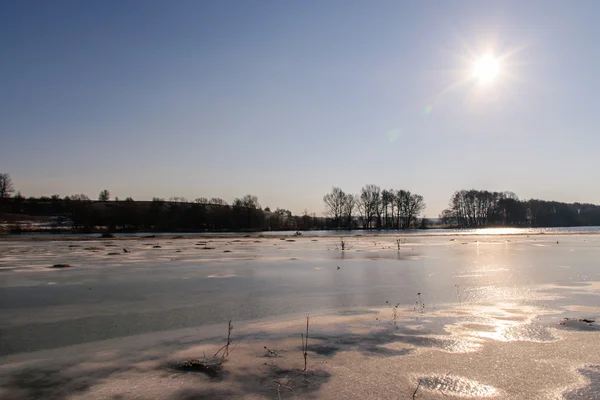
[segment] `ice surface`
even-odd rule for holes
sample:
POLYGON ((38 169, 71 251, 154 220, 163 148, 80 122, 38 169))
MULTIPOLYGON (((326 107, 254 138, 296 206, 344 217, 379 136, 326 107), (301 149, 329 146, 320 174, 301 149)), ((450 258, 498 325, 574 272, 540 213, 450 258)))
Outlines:
POLYGON ((394 236, 350 237, 350 250, 341 251, 338 237, 294 237, 293 242, 277 238, 148 238, 72 241, 0 241, 0 397, 4 399, 37 398, 73 399, 184 398, 411 398, 417 386, 416 398, 594 398, 597 394, 600 359, 600 333, 595 322, 600 316, 600 235, 409 237, 398 252, 394 236), (224 364, 221 377, 178 371, 172 367, 183 361, 210 356, 225 343, 228 319, 233 319, 235 349, 224 364), (308 373, 304 373, 299 339, 310 313, 308 373), (70 268, 50 268, 57 264, 70 264, 70 268), (580 319, 594 322, 581 324, 580 319))

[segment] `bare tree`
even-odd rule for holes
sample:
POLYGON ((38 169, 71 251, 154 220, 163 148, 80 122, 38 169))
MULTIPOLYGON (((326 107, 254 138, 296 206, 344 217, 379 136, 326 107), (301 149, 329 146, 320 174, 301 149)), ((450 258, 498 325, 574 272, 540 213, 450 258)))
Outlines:
POLYGON ((88 201, 90 200, 88 196, 84 194, 74 194, 70 196, 67 197, 71 200, 78 201, 88 201))
POLYGON ((343 208, 343 215, 346 220, 346 229, 352 229, 352 215, 356 205, 358 195, 346 194, 344 199, 343 208))
POLYGON ((13 184, 12 180, 9 174, 7 173, 0 173, 0 200, 10 197, 14 191, 15 190, 13 184))
POLYGON ((205 205, 209 203, 207 198, 203 197, 202 197, 194 199, 196 200, 193 201, 198 204, 203 204, 205 205))
POLYGON ((346 194, 338 187, 333 187, 331 193, 326 194, 323 199, 326 207, 326 214, 334 219, 334 223, 336 224, 338 228, 341 227, 341 221, 342 215, 344 211, 344 204, 346 200, 346 194))
POLYGON ((382 226, 382 221, 383 205, 383 201, 381 197, 381 195, 379 195, 377 200, 375 203, 375 209, 374 209, 376 217, 376 228, 381 230, 382 226))
POLYGON ((389 196, 390 214, 390 224, 392 228, 395 227, 395 212, 397 212, 396 205, 396 193, 392 188, 389 192, 389 196))
POLYGON ((425 208, 425 204, 422 195, 414 194, 409 191, 400 190, 396 193, 396 197, 395 199, 398 212, 397 217, 397 228, 402 229, 409 229, 414 223, 425 208))
MULTIPOLYGON (((384 217, 384 222, 383 224, 384 228, 388 228, 389 226, 388 212, 389 206, 391 202, 391 198, 393 194, 392 191, 389 191, 384 189, 381 193, 382 208, 384 211, 385 219, 384 217)), ((392 214, 393 212, 393 205, 392 207, 392 214)))
POLYGON ((109 201, 110 197, 110 192, 107 190, 105 189, 101 191, 98 198, 99 201, 103 201, 104 202, 109 201))
POLYGON ((297 228, 291 211, 283 209, 277 208, 269 217, 270 227, 273 229, 286 229, 291 230, 297 228))
POLYGON ((369 229, 372 228, 372 221, 375 216, 380 216, 381 210, 380 212, 381 202, 380 193, 381 191, 379 187, 373 184, 369 184, 364 186, 361 190, 361 194, 359 202, 359 208, 363 216, 365 228, 369 229))
POLYGON ((209 200, 209 204, 216 205, 218 205, 225 206, 229 204, 221 198, 214 198, 214 197, 209 200))
POLYGON ((239 207, 244 207, 250 209, 258 209, 260 208, 260 204, 258 201, 257 196, 253 196, 253 195, 248 194, 244 196, 245 197, 235 199, 233 205, 239 207))
POLYGON ((425 205, 423 196, 417 194, 413 194, 410 196, 408 208, 407 217, 406 227, 409 228, 416 222, 419 215, 424 211, 426 207, 425 205))
POLYGON ((396 216, 396 229, 406 229, 405 225, 406 217, 406 205, 410 196, 410 191, 400 190, 396 192, 395 199, 397 213, 396 216))
POLYGON ((245 229, 259 226, 265 222, 264 215, 260 207, 261 207, 256 196, 248 194, 241 198, 234 199, 233 206, 233 224, 238 228, 245 229))

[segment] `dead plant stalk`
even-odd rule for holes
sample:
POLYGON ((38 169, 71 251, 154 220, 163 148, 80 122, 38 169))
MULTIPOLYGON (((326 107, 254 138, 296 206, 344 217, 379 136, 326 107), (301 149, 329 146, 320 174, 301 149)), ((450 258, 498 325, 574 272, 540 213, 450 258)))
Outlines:
POLYGON ((309 327, 309 316, 307 316, 306 319, 306 334, 301 334, 302 345, 302 349, 304 361, 304 367, 303 371, 307 371, 307 365, 308 347, 309 327))

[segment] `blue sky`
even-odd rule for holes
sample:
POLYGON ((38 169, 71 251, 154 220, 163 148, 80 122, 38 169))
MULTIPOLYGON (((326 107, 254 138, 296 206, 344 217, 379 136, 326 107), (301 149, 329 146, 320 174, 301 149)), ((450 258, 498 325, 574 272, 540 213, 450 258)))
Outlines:
POLYGON ((425 195, 428 216, 438 216, 455 189, 513 190, 521 197, 600 203, 598 179, 600 145, 598 108, 600 88, 599 1, 530 1, 156 1, 4 1, 0 3, 0 172, 10 173, 17 188, 26 196, 85 193, 94 199, 104 187, 115 196, 150 200, 153 196, 221 197, 228 201, 252 192, 264 206, 323 213, 322 197, 334 185, 356 194, 364 184, 375 183, 383 188, 406 189, 425 195), (493 81, 483 84, 472 77, 473 60, 491 52, 498 59, 500 72, 493 81))

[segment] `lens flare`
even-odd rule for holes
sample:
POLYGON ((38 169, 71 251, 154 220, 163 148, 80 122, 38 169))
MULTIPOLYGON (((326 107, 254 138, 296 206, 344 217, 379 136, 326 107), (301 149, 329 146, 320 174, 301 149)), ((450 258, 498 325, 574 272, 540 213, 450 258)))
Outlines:
POLYGON ((392 143, 396 141, 400 136, 400 132, 398 128, 395 128, 388 131, 386 135, 390 143, 392 143))

